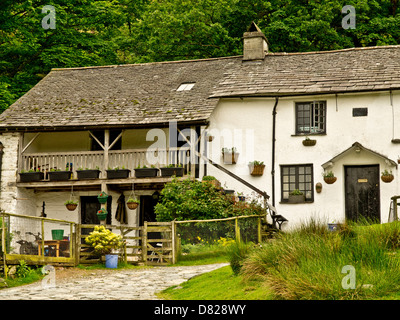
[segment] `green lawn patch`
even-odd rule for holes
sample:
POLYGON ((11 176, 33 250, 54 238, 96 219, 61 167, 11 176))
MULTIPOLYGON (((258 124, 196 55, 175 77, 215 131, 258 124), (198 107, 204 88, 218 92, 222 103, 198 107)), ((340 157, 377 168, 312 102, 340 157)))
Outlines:
POLYGON ((248 281, 244 281, 242 277, 234 275, 230 266, 226 266, 210 272, 197 276, 178 286, 171 287, 158 294, 159 298, 170 300, 268 300, 273 298, 270 290, 261 282, 252 280, 248 281))

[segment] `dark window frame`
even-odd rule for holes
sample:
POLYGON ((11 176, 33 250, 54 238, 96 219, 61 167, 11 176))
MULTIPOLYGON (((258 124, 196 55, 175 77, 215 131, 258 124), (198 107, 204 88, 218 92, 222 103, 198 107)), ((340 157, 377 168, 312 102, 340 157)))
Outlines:
POLYGON ((306 102, 295 102, 296 134, 301 135, 309 135, 326 134, 327 112, 326 101, 310 101, 306 102))
POLYGON ((280 165, 281 173, 281 203, 287 203, 289 199, 284 197, 284 193, 289 193, 296 189, 298 189, 304 193, 306 197, 305 202, 308 203, 314 202, 314 171, 313 164, 295 164, 291 165, 280 165), (310 168, 310 173, 308 173, 306 168, 310 168), (305 177, 310 176, 310 181, 305 177), (304 188, 301 187, 301 184, 304 184, 304 188), (286 175, 289 179, 285 179, 286 175), (294 188, 290 187, 294 184, 294 188), (286 174, 286 169, 288 169, 286 174), (303 176, 303 179, 300 177, 303 176), (309 186, 306 185, 309 184, 309 186))

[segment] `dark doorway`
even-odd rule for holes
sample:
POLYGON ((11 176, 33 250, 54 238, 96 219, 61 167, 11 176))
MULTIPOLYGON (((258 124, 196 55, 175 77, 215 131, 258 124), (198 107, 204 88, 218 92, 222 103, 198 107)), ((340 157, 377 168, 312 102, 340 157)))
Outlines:
POLYGON ((156 220, 156 215, 154 211, 154 207, 158 202, 158 196, 157 194, 153 196, 140 196, 140 218, 139 225, 143 227, 144 221, 151 222, 155 222, 156 220))
MULTIPOLYGON (((101 206, 96 196, 80 196, 81 212, 81 224, 101 224, 97 216, 97 211, 100 210, 101 206)), ((107 209, 108 213, 106 223, 111 225, 111 208, 112 198, 110 195, 107 200, 107 209)), ((85 229, 88 230, 90 229, 85 229)))
POLYGON ((379 165, 369 165, 367 166, 345 166, 345 197, 346 219, 354 221, 357 221, 361 218, 365 218, 369 220, 373 220, 375 222, 380 222, 380 198, 379 175, 379 165))

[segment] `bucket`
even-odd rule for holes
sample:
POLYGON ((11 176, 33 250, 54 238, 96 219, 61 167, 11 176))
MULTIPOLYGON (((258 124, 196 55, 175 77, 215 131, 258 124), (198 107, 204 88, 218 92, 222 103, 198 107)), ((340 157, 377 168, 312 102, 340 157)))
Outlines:
POLYGON ((63 240, 64 230, 53 229, 52 231, 51 229, 52 235, 52 239, 55 240, 63 240))
POLYGON ((105 264, 106 268, 117 268, 118 264, 118 254, 108 254, 106 255, 105 256, 105 264))

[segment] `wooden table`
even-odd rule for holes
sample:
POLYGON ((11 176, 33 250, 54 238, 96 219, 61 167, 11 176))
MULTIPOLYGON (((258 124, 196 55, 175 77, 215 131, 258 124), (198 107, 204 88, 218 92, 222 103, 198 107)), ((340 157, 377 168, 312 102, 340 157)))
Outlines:
POLYGON ((42 252, 41 247, 43 242, 44 244, 44 246, 55 246, 56 248, 56 257, 59 257, 60 244, 66 244, 70 242, 67 240, 43 240, 45 241, 40 240, 38 242, 37 240, 38 246, 38 254, 40 257, 42 252))

